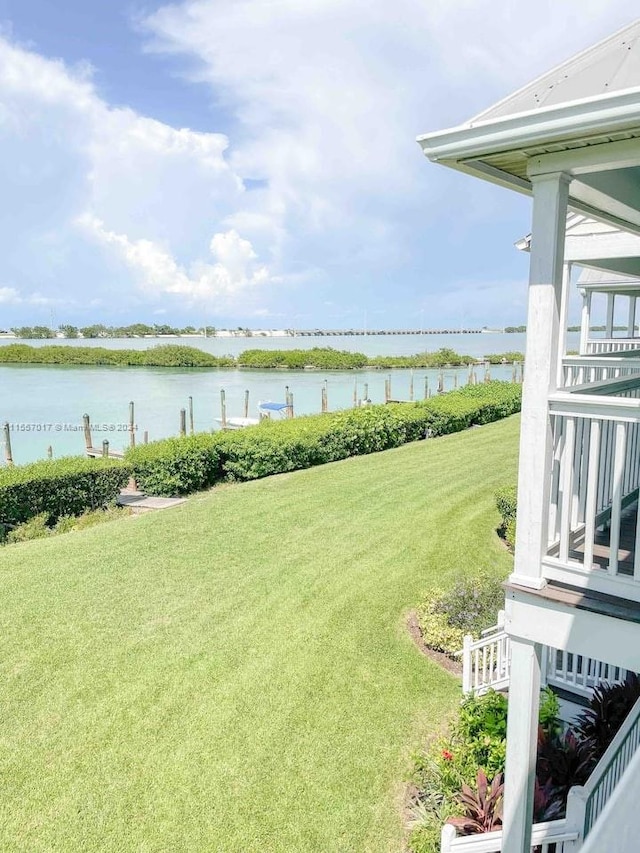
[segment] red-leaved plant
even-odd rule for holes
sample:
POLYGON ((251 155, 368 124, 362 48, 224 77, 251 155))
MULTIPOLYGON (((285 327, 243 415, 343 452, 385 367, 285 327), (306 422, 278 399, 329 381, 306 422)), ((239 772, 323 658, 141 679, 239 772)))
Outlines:
POLYGON ((463 816, 449 818, 447 822, 455 827, 461 835, 469 835, 494 831, 502 828, 502 815, 504 786, 502 773, 498 773, 490 784, 483 769, 478 769, 475 791, 465 784, 458 796, 458 800, 463 809, 463 816))

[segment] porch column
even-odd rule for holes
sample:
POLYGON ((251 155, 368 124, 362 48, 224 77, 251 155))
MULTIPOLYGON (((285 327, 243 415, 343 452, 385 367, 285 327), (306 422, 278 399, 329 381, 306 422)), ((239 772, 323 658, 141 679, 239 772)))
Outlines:
POLYGON ((628 328, 627 334, 629 338, 635 337, 635 329, 636 307, 636 296, 630 296, 629 299, 628 328))
POLYGON ((531 849, 531 835, 533 812, 541 671, 542 645, 511 637, 511 659, 507 729, 507 744, 505 774, 505 790, 502 853, 522 853, 531 849))
POLYGON ((559 338, 559 345, 557 363, 557 368, 556 387, 560 388, 564 387, 564 375, 563 360, 567 352, 567 332, 570 296, 570 288, 572 269, 572 264, 568 262, 563 265, 563 273, 559 338))
POLYGON ((590 320, 591 310, 592 292, 582 289, 581 293, 583 300, 581 319, 580 339, 579 348, 579 355, 588 355, 588 344, 590 329, 590 320))
POLYGON ((563 172, 533 177, 533 215, 524 382, 523 391, 518 489, 518 518, 514 572, 511 578, 512 583, 540 589, 545 585, 541 572, 541 560, 548 543, 548 519, 553 437, 548 409, 548 394, 557 388, 557 381, 564 278, 563 269, 567 206, 570 177, 563 172))
POLYGON ((615 294, 610 292, 607 296, 607 313, 606 322, 605 337, 610 339, 613 338, 614 317, 615 307, 615 294))

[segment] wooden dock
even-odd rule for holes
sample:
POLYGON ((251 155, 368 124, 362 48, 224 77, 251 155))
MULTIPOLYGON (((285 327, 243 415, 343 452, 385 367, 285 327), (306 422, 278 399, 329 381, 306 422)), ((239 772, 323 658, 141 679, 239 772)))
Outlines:
POLYGON ((106 454, 103 448, 90 447, 86 447, 86 455, 92 458, 101 458, 106 457, 120 460, 124 459, 124 452, 115 450, 108 448, 106 454))

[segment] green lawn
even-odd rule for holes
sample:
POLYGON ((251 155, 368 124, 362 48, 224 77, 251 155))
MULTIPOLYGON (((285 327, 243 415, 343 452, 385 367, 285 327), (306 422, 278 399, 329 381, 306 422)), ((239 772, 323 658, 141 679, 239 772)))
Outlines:
POLYGON ((266 480, 218 488, 177 508, 0 550, 0 605, 1 609, 0 850, 36 853, 95 851, 235 851, 339 853, 400 850, 403 830, 400 803, 412 748, 444 719, 460 694, 457 682, 416 651, 404 628, 405 614, 431 583, 446 583, 457 573, 486 566, 506 576, 511 560, 495 536, 494 489, 515 479, 518 417, 463 433, 266 480))

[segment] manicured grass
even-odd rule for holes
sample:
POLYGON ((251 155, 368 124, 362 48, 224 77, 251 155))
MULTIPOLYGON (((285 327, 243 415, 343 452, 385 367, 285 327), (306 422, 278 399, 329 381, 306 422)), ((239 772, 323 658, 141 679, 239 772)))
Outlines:
POLYGON ((176 509, 110 523, 85 531, 8 547, 0 551, 2 722, 0 743, 0 848, 8 851, 136 851, 332 853, 400 851, 402 835, 401 795, 412 747, 440 724, 459 697, 459 684, 416 650, 404 629, 405 615, 431 583, 445 584, 457 573, 486 567, 506 576, 511 559, 497 540, 493 490, 516 477, 517 417, 459 434, 265 480, 217 488, 176 509))

